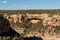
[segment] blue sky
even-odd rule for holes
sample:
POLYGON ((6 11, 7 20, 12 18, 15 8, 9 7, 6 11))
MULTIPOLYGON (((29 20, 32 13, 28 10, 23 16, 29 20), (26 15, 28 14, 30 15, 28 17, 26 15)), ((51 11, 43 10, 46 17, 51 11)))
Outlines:
POLYGON ((60 0, 0 0, 0 9, 7 10, 15 10, 28 9, 60 9, 60 0))

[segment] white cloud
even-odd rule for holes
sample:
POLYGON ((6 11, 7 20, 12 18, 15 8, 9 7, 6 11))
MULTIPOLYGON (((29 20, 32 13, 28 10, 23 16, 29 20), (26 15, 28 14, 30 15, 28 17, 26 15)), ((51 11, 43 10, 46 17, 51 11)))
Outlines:
POLYGON ((30 6, 26 5, 23 5, 22 8, 28 8, 30 6))
POLYGON ((29 5, 23 5, 19 8, 24 9, 29 9, 29 5))
POLYGON ((1 2, 4 4, 5 4, 8 2, 6 1, 1 2))
POLYGON ((13 6, 18 6, 15 4, 13 4, 13 6))

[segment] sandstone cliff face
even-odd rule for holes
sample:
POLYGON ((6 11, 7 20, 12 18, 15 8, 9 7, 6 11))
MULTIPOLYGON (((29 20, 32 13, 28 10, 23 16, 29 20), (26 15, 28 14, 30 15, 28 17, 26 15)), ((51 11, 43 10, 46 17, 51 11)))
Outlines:
MULTIPOLYGON (((48 16, 51 14, 43 13, 41 14, 27 14, 27 16, 29 19, 34 18, 43 19, 43 24, 44 26, 47 25, 60 26, 60 15, 54 15, 50 17, 48 16)), ((11 22, 13 21, 15 23, 19 22, 20 24, 22 22, 21 19, 22 14, 16 14, 10 15, 8 16, 7 14, 3 14, 5 15, 3 16, 11 22)), ((37 20, 32 20, 29 22, 35 23, 33 22, 37 23, 39 21, 37 20)))
MULTIPOLYGON (((22 26, 19 26, 22 23, 22 20, 21 19, 22 19, 22 14, 12 14, 12 15, 5 14, 3 15, 4 16, 4 18, 8 19, 12 23, 13 22, 13 24, 16 24, 11 27, 13 28, 15 31, 18 32, 19 34, 24 34, 24 37, 37 36, 37 37, 41 37, 44 38, 44 40, 48 40, 48 39, 45 39, 45 38, 48 38, 49 37, 52 40, 53 38, 59 37, 60 38, 60 34, 59 35, 60 31, 59 32, 57 36, 57 33, 55 33, 55 31, 58 32, 55 30, 55 28, 53 28, 52 26, 56 27, 56 26, 60 26, 60 15, 56 15, 55 14, 51 16, 51 14, 43 13, 42 14, 29 14, 27 13, 26 15, 27 15, 27 17, 28 19, 32 19, 32 20, 29 21, 30 23, 35 24, 41 21, 40 19, 42 19, 42 23, 44 27, 44 29, 42 28, 42 29, 40 29, 39 28, 38 29, 36 28, 36 30, 33 31, 34 30, 30 31, 27 33, 24 34, 24 30, 25 28, 23 28, 22 26), (31 18, 37 18, 37 20, 31 18), (39 29, 41 32, 39 32, 39 29), (45 32, 43 33, 43 31, 45 32), (44 36, 42 36, 44 34, 44 36), (19 25, 18 24, 19 23, 19 25), (13 26, 15 26, 13 27, 13 26), (49 32, 49 31, 51 31, 49 32), (17 25, 18 25, 18 26, 17 25), (47 28, 46 27, 47 27, 47 28), (45 29, 46 28, 46 29, 45 29), (41 33, 42 32, 42 33, 41 33)), ((41 25, 41 24, 38 24, 41 25)), ((38 27, 36 26, 36 27, 38 27)), ((35 28, 35 27, 34 27, 35 28)), ((55 40, 55 39, 54 39, 55 40)))

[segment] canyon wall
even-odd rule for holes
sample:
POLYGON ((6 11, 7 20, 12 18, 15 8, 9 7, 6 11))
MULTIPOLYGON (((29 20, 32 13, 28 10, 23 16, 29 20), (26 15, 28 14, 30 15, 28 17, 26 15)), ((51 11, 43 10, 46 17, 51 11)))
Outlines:
MULTIPOLYGON (((53 26, 51 25, 56 26, 60 26, 60 15, 55 15, 49 16, 52 14, 43 13, 41 14, 25 14, 28 16, 26 17, 30 19, 33 18, 42 19, 43 20, 43 24, 44 26, 46 25, 50 25, 53 26)), ((3 16, 11 22, 17 23, 17 22, 21 23, 22 21, 21 20, 22 14, 16 14, 10 15, 4 14, 3 16)), ((31 20, 32 24, 33 23, 35 22, 36 24, 38 20, 31 20)))
MULTIPOLYGON (((60 15, 53 14, 53 15, 52 14, 48 14, 48 13, 42 13, 42 14, 29 14, 29 13, 26 13, 26 16, 28 19, 31 19, 31 20, 29 21, 30 23, 35 24, 39 22, 42 20, 42 23, 44 27, 44 29, 42 28, 42 29, 38 29, 38 30, 37 29, 33 31, 33 30, 25 34, 25 36, 24 37, 37 36, 37 37, 42 37, 44 40, 57 40, 56 38, 58 38, 58 40, 60 39, 60 31, 58 31, 58 32, 55 30, 55 28, 53 28, 53 27, 58 27, 59 26, 60 27, 60 15), (35 18, 35 19, 32 19, 32 18, 35 18), (38 31, 40 30, 41 32, 38 31), (47 29, 45 29, 47 27, 47 29), (44 35, 44 36, 41 36, 44 35), (51 31, 49 32, 49 31, 51 31), (43 33, 44 32, 44 34, 43 33), (36 19, 36 20, 35 20, 36 19), (48 27, 47 27, 48 26, 48 27), (52 26, 53 26, 53 27, 52 26), (56 31, 56 32, 55 31, 56 31), (41 32, 42 32, 42 33, 41 32), (57 32, 57 33, 56 33, 57 32), (58 34, 57 34, 58 33, 58 34)), ((3 16, 4 16, 4 18, 8 19, 10 21, 10 23, 12 23, 16 25, 14 27, 12 26, 12 27, 15 31, 18 32, 19 34, 24 34, 24 28, 19 26, 17 26, 18 24, 17 23, 20 23, 19 25, 24 22, 22 22, 21 18, 22 19, 22 15, 24 15, 24 14, 18 14, 18 13, 16 14, 9 15, 5 13, 3 16)), ((41 25, 40 23, 39 25, 41 25)), ((36 26, 37 27, 37 26, 36 26)), ((60 30, 60 29, 59 29, 60 30)))

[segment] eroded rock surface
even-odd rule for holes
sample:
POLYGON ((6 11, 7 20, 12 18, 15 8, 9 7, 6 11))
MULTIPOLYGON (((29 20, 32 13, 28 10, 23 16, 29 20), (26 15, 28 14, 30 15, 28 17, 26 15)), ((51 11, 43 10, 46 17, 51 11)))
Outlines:
MULTIPOLYGON (((28 19, 37 18, 37 19, 42 19, 43 21, 42 21, 43 25, 46 28, 47 26, 49 27, 47 29, 40 29, 42 32, 45 31, 44 36, 42 36, 42 33, 38 31, 36 31, 34 30, 34 31, 30 31, 29 32, 25 34, 25 37, 30 37, 30 36, 37 36, 37 37, 41 37, 44 38, 44 40, 54 40, 54 38, 57 38, 58 37, 58 40, 60 37, 59 33, 57 32, 55 33, 56 30, 54 28, 52 28, 52 26, 60 26, 60 15, 56 15, 54 14, 54 15, 50 16, 52 14, 42 13, 42 14, 26 14, 28 19), (51 32, 49 33, 49 31, 51 32), (57 35, 56 33, 58 33, 57 35), (48 38, 48 39, 47 39, 48 38)), ((4 17, 9 20, 10 22, 14 22, 16 24, 16 23, 22 23, 22 21, 21 21, 21 16, 22 16, 22 14, 20 14, 18 15, 18 14, 13 14, 13 15, 10 15, 8 16, 8 15, 6 15, 4 17), (11 17, 9 18, 9 17, 11 17)), ((15 27, 14 25, 13 29, 18 33, 20 34, 24 34, 24 28, 21 26, 18 25, 18 26, 15 27)), ((38 23, 40 20, 35 20, 35 19, 31 20, 29 22, 31 22, 33 25, 34 23, 38 23)), ((29 29, 28 29, 29 30, 29 29)), ((36 29, 37 30, 37 29, 36 29)), ((56 39, 55 40, 56 40, 56 39)))

